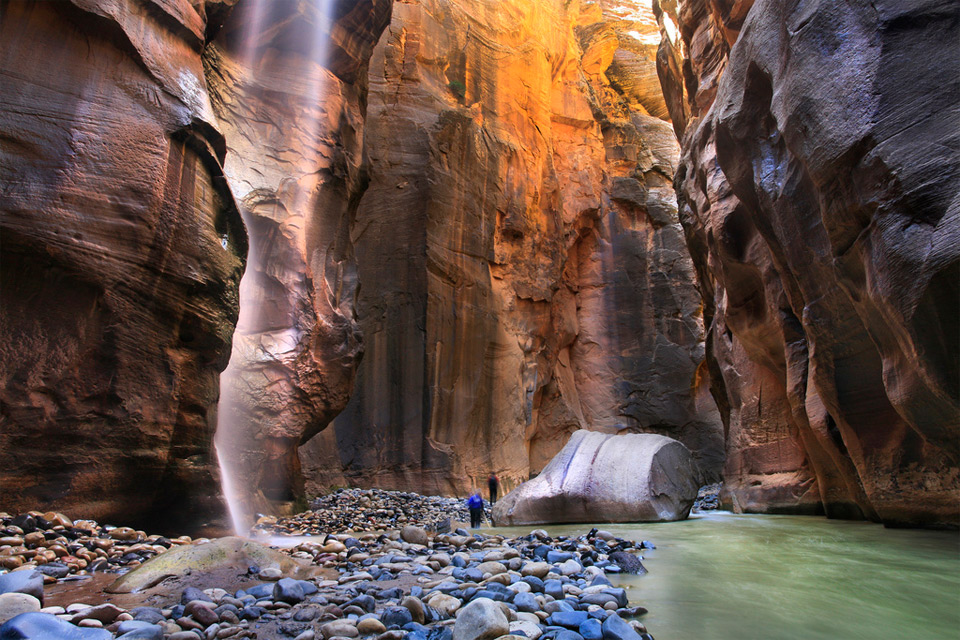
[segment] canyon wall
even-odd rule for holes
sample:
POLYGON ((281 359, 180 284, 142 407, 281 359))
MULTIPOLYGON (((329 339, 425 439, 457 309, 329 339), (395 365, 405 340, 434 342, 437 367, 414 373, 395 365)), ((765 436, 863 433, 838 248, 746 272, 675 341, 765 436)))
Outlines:
POLYGON ((683 152, 676 178, 680 215, 703 292, 709 377, 726 430, 725 503, 738 511, 825 512, 828 516, 877 519, 889 525, 959 526, 960 522, 960 363, 960 117, 960 8, 955 3, 926 0, 906 2, 770 2, 763 0, 660 0, 655 5, 663 36, 657 60, 664 93, 683 152))
POLYGON ((247 0, 232 11, 204 55, 213 106, 228 142, 224 173, 240 204, 251 239, 248 268, 241 284, 241 311, 229 369, 224 373, 217 445, 232 487, 246 514, 271 511, 271 503, 289 501, 304 492, 296 447, 327 426, 347 403, 363 348, 355 314, 357 279, 353 244, 349 231, 360 197, 367 185, 362 146, 367 63, 379 35, 389 21, 392 1, 310 3, 272 0, 247 0))
POLYGON ((56 509, 79 515, 145 525, 147 517, 166 529, 220 512, 219 488, 210 449, 215 423, 219 371, 226 365, 237 312, 237 291, 246 252, 246 234, 222 171, 225 147, 207 96, 201 59, 206 29, 202 3, 115 1, 78 0, 71 2, 11 2, 0 9, 0 246, 0 510, 56 509))
POLYGON ((394 3, 393 18, 371 57, 364 147, 369 161, 369 183, 349 228, 361 287, 356 303, 365 349, 352 398, 332 426, 299 449, 309 494, 345 484, 457 493, 479 485, 494 470, 508 487, 538 472, 576 429, 659 432, 682 440, 696 454, 706 479, 718 479, 723 462, 723 435, 705 367, 700 298, 678 218, 672 184, 679 153, 656 76, 657 26, 649 7, 640 2, 406 0, 394 3))
POLYGON ((0 323, 0 510, 57 508, 78 515, 172 531, 223 515, 213 443, 221 372, 227 366, 238 313, 238 292, 244 303, 232 357, 244 367, 224 380, 225 411, 220 422, 236 427, 238 436, 219 441, 227 458, 241 460, 237 481, 274 500, 289 498, 297 490, 296 446, 328 423, 346 403, 361 350, 352 304, 356 286, 348 226, 366 181, 362 168, 362 122, 367 60, 390 15, 390 1, 310 3, 290 0, 5 2, 1 10, 0 195, 2 253, 0 323), (250 230, 250 274, 241 281, 250 230))

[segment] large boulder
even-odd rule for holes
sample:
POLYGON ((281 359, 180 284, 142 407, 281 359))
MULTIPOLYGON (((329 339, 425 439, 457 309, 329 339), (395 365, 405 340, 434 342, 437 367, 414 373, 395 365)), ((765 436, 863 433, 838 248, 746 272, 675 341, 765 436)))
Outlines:
POLYGON ((112 634, 105 629, 78 627, 51 614, 39 612, 28 612, 19 615, 5 622, 0 628, 0 640, 111 640, 112 634))
POLYGON ((224 537, 202 544, 181 546, 159 555, 119 578, 106 589, 108 593, 135 593, 151 588, 167 579, 190 574, 199 581, 197 588, 206 588, 216 586, 218 577, 224 574, 240 575, 248 573, 252 566, 263 568, 275 567, 284 575, 299 579, 313 577, 320 569, 259 543, 238 537, 224 537))
POLYGON ((657 434, 607 434, 579 430, 574 433, 565 447, 550 462, 539 476, 521 485, 498 502, 492 513, 497 525, 518 525, 569 522, 625 522, 682 520, 687 517, 697 494, 699 471, 688 449, 678 441, 657 434))

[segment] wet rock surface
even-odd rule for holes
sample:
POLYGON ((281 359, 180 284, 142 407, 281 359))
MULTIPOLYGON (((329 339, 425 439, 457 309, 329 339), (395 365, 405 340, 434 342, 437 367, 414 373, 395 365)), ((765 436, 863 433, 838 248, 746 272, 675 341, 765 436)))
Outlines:
POLYGON ((698 491, 697 497, 692 508, 692 512, 697 512, 715 510, 720 509, 720 494, 722 487, 722 483, 716 483, 701 487, 698 491))
MULTIPOLYGON (((325 573, 300 580, 287 568, 243 565, 248 582, 242 589, 223 581, 220 586, 191 587, 174 580, 153 587, 148 601, 141 604, 91 601, 54 605, 17 616, 0 626, 0 638, 23 640, 122 638, 126 640, 207 640, 238 638, 316 640, 338 638, 361 638, 375 640, 492 640, 499 638, 586 640, 648 640, 652 637, 636 618, 647 611, 628 602, 625 590, 613 586, 609 578, 629 569, 651 543, 627 541, 596 529, 577 537, 550 537, 541 529, 516 538, 458 529, 440 534, 408 530, 403 538, 398 530, 359 532, 323 528, 313 519, 312 536, 294 539, 295 546, 280 551, 289 559, 325 573), (427 544, 404 540, 413 536, 427 544)), ((51 526, 45 520, 37 530, 72 553, 103 544, 110 571, 122 571, 135 563, 120 564, 134 546, 162 539, 120 527, 89 526, 89 520, 51 526)), ((0 584, 34 591, 38 578, 50 587, 81 583, 92 576, 89 568, 67 559, 72 572, 64 578, 42 577, 31 569, 46 565, 35 553, 19 570, 0 575, 0 584)), ((223 542, 180 538, 168 547, 212 549, 223 542)), ((4 540, 18 534, 11 516, 2 513, 4 540)), ((0 557, 13 557, 19 548, 0 544, 0 557)), ((395 496, 399 504, 412 500, 413 494, 395 496)), ((166 552, 168 546, 157 544, 154 554, 166 552)), ((11 595, 34 599, 32 595, 12 591, 11 595)), ((203 574, 206 568, 197 564, 193 573, 203 574)), ((428 496, 420 504, 435 504, 428 496)), ((138 569, 148 573, 150 562, 138 569)))

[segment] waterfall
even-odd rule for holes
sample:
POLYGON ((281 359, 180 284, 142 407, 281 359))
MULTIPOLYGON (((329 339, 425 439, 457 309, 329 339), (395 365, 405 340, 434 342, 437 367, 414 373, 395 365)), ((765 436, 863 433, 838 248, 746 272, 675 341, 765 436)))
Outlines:
POLYGON ((258 97, 267 93, 260 85, 261 75, 289 75, 288 97, 295 115, 282 132, 270 126, 269 117, 250 117, 243 133, 244 143, 266 140, 297 151, 293 160, 273 160, 283 171, 260 171, 258 145, 234 150, 229 134, 226 173, 240 207, 250 237, 247 267, 240 286, 240 312, 228 366, 222 374, 215 441, 223 491, 237 535, 247 536, 259 513, 271 509, 277 498, 270 494, 270 487, 285 486, 285 479, 275 477, 282 472, 284 451, 277 451, 276 442, 286 442, 294 452, 297 443, 283 431, 292 419, 283 412, 299 392, 295 361, 309 347, 305 340, 316 318, 303 309, 312 309, 305 228, 317 213, 317 195, 322 185, 323 144, 317 142, 329 126, 323 120, 323 106, 330 77, 327 67, 334 0, 311 0, 295 18, 309 27, 274 31, 271 0, 244 0, 238 6, 240 23, 234 48, 241 85, 236 91, 246 104, 236 106, 259 116, 258 97), (299 37, 309 42, 276 41, 277 37, 299 37), (277 68, 285 64, 307 65, 295 69, 277 68))

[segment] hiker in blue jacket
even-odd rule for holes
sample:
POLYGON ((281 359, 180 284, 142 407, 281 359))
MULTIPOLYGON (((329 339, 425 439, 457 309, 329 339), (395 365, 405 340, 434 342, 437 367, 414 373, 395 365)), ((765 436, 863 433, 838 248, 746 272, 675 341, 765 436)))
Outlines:
POLYGON ((479 492, 480 491, 474 491, 467 501, 467 505, 470 511, 471 525, 472 528, 480 528, 483 517, 483 500, 479 492))

